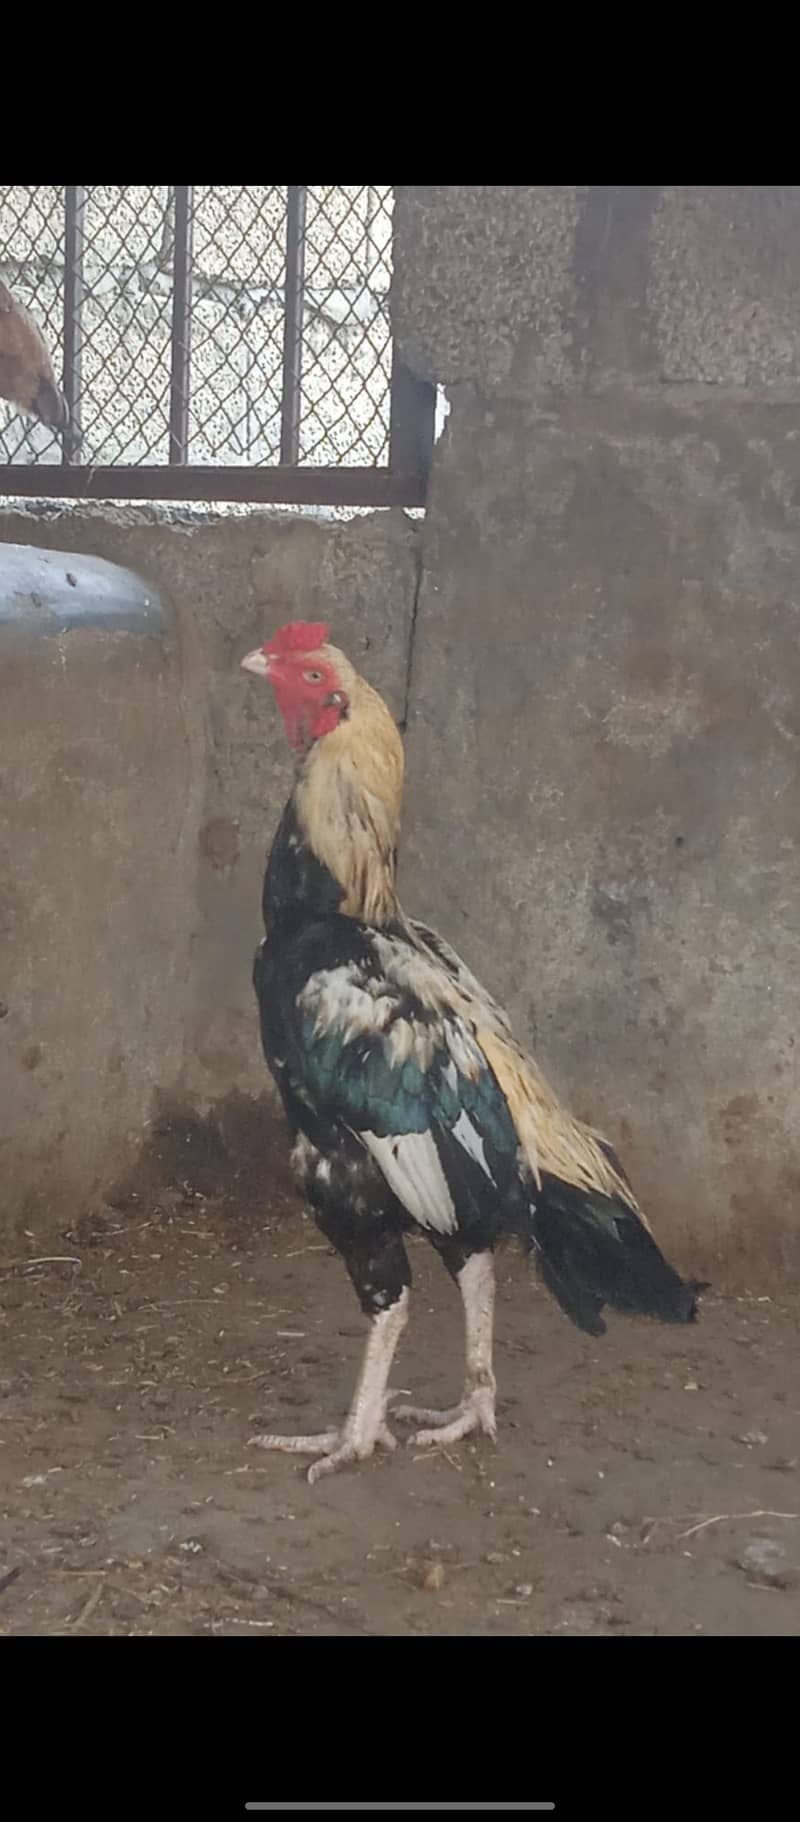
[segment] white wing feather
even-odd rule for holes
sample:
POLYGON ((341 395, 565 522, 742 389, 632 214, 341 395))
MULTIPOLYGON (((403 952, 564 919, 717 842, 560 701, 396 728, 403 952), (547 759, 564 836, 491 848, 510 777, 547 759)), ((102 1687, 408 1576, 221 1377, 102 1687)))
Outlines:
POLYGON ((434 1138, 431 1132, 381 1137, 369 1132, 358 1135, 375 1160, 391 1188, 413 1219, 423 1226, 444 1234, 452 1233, 456 1226, 456 1212, 438 1154, 434 1138))

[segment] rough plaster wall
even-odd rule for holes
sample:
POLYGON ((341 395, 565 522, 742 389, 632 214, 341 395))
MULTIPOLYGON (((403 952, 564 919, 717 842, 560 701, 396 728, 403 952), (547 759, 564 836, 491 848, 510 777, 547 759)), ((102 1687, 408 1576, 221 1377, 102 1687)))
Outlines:
POLYGON ((653 212, 652 255, 647 271, 646 304, 654 323, 659 365, 666 378, 748 386, 779 386, 800 378, 800 186, 716 186, 667 189, 659 193, 653 212))
POLYGON ((573 1107, 605 1125, 622 1150, 667 1244, 686 1263, 753 1286, 800 1265, 800 1082, 796 1049, 800 1024, 800 671, 797 576, 800 572, 800 190, 460 188, 407 189, 399 198, 395 327, 402 350, 426 375, 447 381, 453 412, 437 453, 414 642, 402 889, 410 907, 431 915, 501 994, 573 1107))
POLYGON ((70 1217, 82 1192, 90 1193, 139 1144, 157 1087, 180 1073, 183 1043, 178 1013, 187 990, 186 908, 194 885, 193 844, 187 837, 193 789, 165 640, 155 635, 80 629, 60 637, 31 637, 30 628, 5 628, 0 643, 0 1012, 0 1225, 36 1224, 41 1213, 70 1217))
POLYGON ((268 691, 240 672, 239 659, 286 617, 323 618, 401 717, 405 706, 410 631, 418 577, 418 530, 400 513, 323 526, 292 516, 266 515, 191 528, 157 521, 145 511, 86 508, 49 515, 10 511, 0 516, 0 540, 92 553, 127 566, 153 583, 173 617, 173 636, 144 642, 97 632, 67 635, 67 670, 28 647, 0 677, 7 746, 2 843, 10 858, 3 885, 17 932, 21 973, 31 974, 37 955, 71 981, 76 1023, 54 1015, 54 992, 41 980, 18 1035, 7 1018, 0 1028, 18 1112, 6 1157, 4 1220, 61 1218, 130 1159, 160 1098, 202 1110, 237 1092, 258 1097, 268 1091, 251 984, 265 853, 290 786, 292 767, 268 691), (34 900, 43 908, 42 942, 27 923, 34 900), (139 1013, 143 996, 152 1008, 145 1025, 139 1013), (125 901, 107 897, 109 877, 125 901), (47 779, 57 781, 49 807, 47 779))
POLYGON ((536 384, 540 376, 565 380, 570 373, 576 293, 571 268, 582 190, 555 186, 534 191, 524 186, 404 186, 396 192, 394 277, 392 283, 393 330, 403 359, 422 376, 446 386, 470 381, 496 391, 512 385, 520 368, 529 366, 536 384), (532 258, 534 220, 537 250, 532 258))
POLYGON ((449 387, 473 383, 495 398, 669 381, 776 387, 800 380, 800 186, 404 186, 397 194, 393 327, 402 357, 420 373, 449 387))

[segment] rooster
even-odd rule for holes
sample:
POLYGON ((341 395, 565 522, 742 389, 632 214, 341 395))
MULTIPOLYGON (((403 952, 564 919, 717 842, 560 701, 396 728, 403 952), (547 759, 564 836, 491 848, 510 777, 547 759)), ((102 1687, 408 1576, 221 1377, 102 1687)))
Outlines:
POLYGON ((460 1403, 448 1411, 395 1407, 392 1418, 422 1426, 413 1439, 418 1446, 452 1443, 477 1430, 496 1438, 493 1354, 494 1248, 513 1236, 534 1253, 544 1282, 576 1326, 595 1336, 604 1333, 603 1306, 682 1323, 695 1319, 697 1285, 684 1282, 662 1255, 614 1150, 600 1135, 568 1114, 513 1034, 509 1019, 439 935, 404 915, 394 883, 405 756, 398 730, 382 699, 329 641, 326 625, 294 622, 242 660, 242 668, 271 682, 296 761, 295 783, 269 854, 263 889, 264 937, 257 952, 253 976, 266 1061, 278 1087, 293 1138, 293 1161, 320 1230, 342 1257, 370 1327, 351 1408, 342 1429, 301 1436, 260 1435, 250 1440, 263 1448, 312 1454, 309 1481, 396 1444, 387 1422, 391 1362, 407 1319, 411 1274, 403 1237, 423 1232, 460 1288, 466 1332, 466 1376, 460 1403))
POLYGON ((66 402, 56 383, 53 367, 43 338, 33 317, 14 297, 0 278, 0 396, 13 404, 26 415, 36 418, 54 430, 62 430, 67 426, 68 416, 66 402))

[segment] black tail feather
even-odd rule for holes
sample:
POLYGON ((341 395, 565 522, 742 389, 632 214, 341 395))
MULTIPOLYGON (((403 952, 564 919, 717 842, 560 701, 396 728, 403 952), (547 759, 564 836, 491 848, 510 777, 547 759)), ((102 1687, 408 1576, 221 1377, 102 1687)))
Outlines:
POLYGON ((607 1305, 626 1314, 640 1313, 668 1323, 684 1323, 696 1320, 698 1293, 708 1285, 684 1281, 669 1264, 637 1214, 622 1201, 581 1190, 557 1179, 545 1177, 533 1219, 532 1236, 542 1280, 575 1325, 593 1336, 606 1332, 601 1310, 607 1305))

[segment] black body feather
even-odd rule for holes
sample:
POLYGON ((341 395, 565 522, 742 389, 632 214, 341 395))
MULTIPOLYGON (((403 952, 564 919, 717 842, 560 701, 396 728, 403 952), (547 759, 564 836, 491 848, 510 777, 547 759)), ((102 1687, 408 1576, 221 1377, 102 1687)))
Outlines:
POLYGON ((588 1193, 557 1179, 544 1176, 533 1220, 531 1238, 542 1279, 576 1326, 595 1336, 606 1332, 601 1310, 607 1305, 626 1314, 638 1313, 670 1323, 694 1321, 697 1312, 694 1291, 674 1271, 637 1215, 619 1201, 588 1193))
MULTIPOLYGON (((253 980, 259 1005, 264 1053, 282 1097, 306 1193, 320 1228, 344 1259, 364 1310, 371 1315, 393 1303, 412 1278, 402 1236, 420 1228, 455 1274, 470 1256, 514 1235, 532 1248, 543 1280, 572 1322, 590 1334, 604 1333, 603 1306, 678 1323, 695 1319, 695 1286, 687 1285, 669 1265, 631 1203, 543 1174, 538 1188, 525 1163, 508 1105, 468 1018, 453 1011, 452 993, 431 1004, 430 969, 450 986, 464 966, 432 932, 397 921, 378 930, 340 912, 342 888, 305 842, 290 801, 275 838, 265 875, 263 905, 267 936, 256 956, 253 980)), ((602 1146, 624 1189, 628 1183, 610 1147, 602 1146)))

